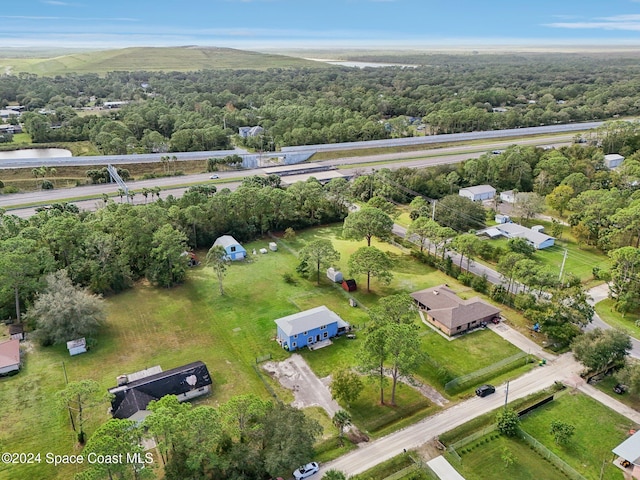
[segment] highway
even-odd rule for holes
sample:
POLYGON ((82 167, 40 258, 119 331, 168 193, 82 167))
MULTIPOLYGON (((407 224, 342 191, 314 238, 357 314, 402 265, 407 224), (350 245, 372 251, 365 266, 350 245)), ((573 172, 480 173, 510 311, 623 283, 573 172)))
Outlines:
MULTIPOLYGON (((539 135, 549 135, 582 131, 600 127, 604 122, 588 122, 513 129, 413 137, 397 139, 375 140, 363 142, 355 142, 287 147, 283 147, 280 153, 268 153, 264 156, 277 156, 315 152, 343 150, 354 150, 366 148, 388 148, 406 146, 485 140, 493 140, 501 138, 520 137, 539 135)), ((31 168, 40 167, 43 163, 51 167, 70 166, 103 166, 109 164, 118 164, 151 163, 160 162, 160 158, 167 155, 176 157, 178 161, 191 160, 205 160, 212 157, 220 157, 234 154, 247 155, 248 151, 237 148, 233 150, 215 151, 117 155, 66 157, 8 159, 0 162, 0 169, 13 168, 31 168)), ((515 142, 505 142, 510 144, 515 142)))
MULTIPOLYGON (((513 141, 501 140, 480 145, 465 145, 417 151, 350 157, 323 161, 327 166, 339 168, 342 173, 349 176, 381 168, 398 168, 402 167, 419 168, 437 165, 457 163, 473 158, 477 158, 487 152, 498 149, 506 149, 513 141)), ((70 189, 59 189, 9 194, 0 196, 0 207, 9 210, 11 214, 25 218, 33 214, 35 209, 31 207, 20 208, 21 205, 48 204, 82 198, 91 199, 72 201, 80 208, 86 210, 95 210, 101 203, 102 194, 113 195, 118 191, 118 185, 114 184, 87 185, 70 189)), ((185 185, 210 183, 209 173, 126 182, 129 188, 138 192, 144 188, 161 187, 164 198, 168 195, 181 196, 186 189, 185 185)), ((218 172, 220 178, 214 182, 218 188, 237 188, 241 178, 250 176, 263 174, 262 169, 252 169, 234 171, 218 172)), ((519 145, 546 145, 559 146, 569 144, 573 135, 554 135, 552 136, 517 140, 519 145)), ((139 193, 134 199, 134 203, 144 203, 145 199, 139 193)), ((38 165, 42 164, 44 160, 38 159, 38 165)), ((83 157, 87 158, 103 158, 101 157, 83 157)))

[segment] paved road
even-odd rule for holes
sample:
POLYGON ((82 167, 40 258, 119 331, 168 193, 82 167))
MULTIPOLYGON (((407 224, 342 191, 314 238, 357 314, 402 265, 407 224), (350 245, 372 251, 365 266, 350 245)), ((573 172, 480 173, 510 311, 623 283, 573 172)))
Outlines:
MULTIPOLYGON (((336 469, 343 472, 348 476, 363 472, 382 462, 400 454, 403 450, 416 448, 437 436, 469 421, 478 416, 491 411, 505 404, 504 385, 497 387, 497 393, 484 398, 475 397, 455 405, 415 424, 384 437, 365 444, 360 444, 360 448, 322 466, 318 479, 329 469, 336 469)), ((509 400, 521 398, 548 387, 556 381, 574 381, 582 368, 573 358, 572 354, 567 353, 550 362, 546 366, 537 368, 509 383, 509 400)))
MULTIPOLYGON (((609 290, 608 285, 605 283, 594 287, 587 292, 590 297, 589 303, 593 305, 607 298, 608 298, 609 290)), ((602 320, 597 313, 595 313, 592 322, 584 328, 588 331, 599 328, 604 330, 614 328, 602 320)), ((639 340, 631 336, 632 348, 629 354, 632 358, 640 359, 640 340, 639 340)))
POLYGON ((349 142, 333 144, 312 145, 289 147, 283 147, 282 152, 323 151, 388 147, 414 145, 433 143, 466 141, 510 137, 516 137, 526 135, 540 135, 556 133, 575 132, 600 127, 604 122, 588 122, 586 123, 579 123, 510 129, 500 130, 439 135, 386 140, 378 140, 363 142, 349 142))
MULTIPOLYGON (((464 152, 474 148, 477 150, 478 146, 468 146, 448 147, 440 149, 416 152, 403 152, 395 154, 386 154, 328 160, 321 163, 334 167, 344 167, 351 164, 352 168, 344 168, 340 171, 348 176, 372 169, 372 167, 359 168, 357 164, 367 164, 376 163, 376 168, 395 168, 406 167, 417 168, 445 164, 458 163, 472 158, 476 158, 488 151, 497 148, 503 148, 512 143, 503 141, 484 145, 481 152, 464 152)), ((49 203, 60 202, 70 198, 91 197, 91 201, 74 201, 80 209, 93 210, 97 208, 95 199, 99 200, 98 207, 102 203, 100 199, 103 194, 114 195, 119 187, 115 184, 89 185, 75 188, 10 194, 0 196, 0 208, 11 209, 11 213, 24 218, 33 215, 35 208, 18 208, 19 205, 44 202, 49 203)), ((162 187, 164 197, 170 194, 177 197, 182 195, 186 188, 174 186, 209 182, 209 174, 197 174, 175 177, 167 177, 131 182, 126 182, 130 189, 138 191, 143 188, 162 187)), ((237 178, 264 174, 262 169, 247 170, 227 172, 219 172, 220 179, 215 182, 218 187, 236 188, 239 182, 227 183, 237 178)), ((567 138, 554 136, 547 138, 527 139, 517 142, 524 144, 543 144, 564 145, 567 138)), ((133 203, 145 203, 139 194, 133 203)))

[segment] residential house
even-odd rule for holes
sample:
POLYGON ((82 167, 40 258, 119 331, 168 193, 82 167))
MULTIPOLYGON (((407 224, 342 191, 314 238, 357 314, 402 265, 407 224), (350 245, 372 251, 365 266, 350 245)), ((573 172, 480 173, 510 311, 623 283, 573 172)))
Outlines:
POLYGON ((500 310, 476 297, 466 300, 461 299, 455 292, 445 285, 438 286, 415 292, 411 294, 419 307, 426 315, 426 320, 431 324, 449 336, 459 334, 480 326, 482 322, 487 322, 500 318, 500 310))
POLYGON ((19 370, 20 368, 20 356, 19 339, 10 339, 10 340, 0 343, 0 375, 6 375, 19 370))
POLYGON ((523 238, 531 245, 538 250, 544 249, 554 245, 555 238, 545 234, 538 230, 534 230, 515 223, 505 223, 494 226, 494 228, 500 231, 502 235, 508 238, 523 238))
POLYGON ((508 190, 500 193, 500 199, 505 202, 514 204, 516 200, 516 192, 513 190, 508 190))
POLYGON ((264 128, 260 126, 246 126, 242 127, 239 127, 239 135, 243 138, 259 136, 259 135, 263 134, 264 130, 264 128))
POLYGON ((636 479, 640 479, 640 431, 638 431, 624 441, 611 451, 618 457, 618 461, 620 465, 624 465, 628 463, 628 467, 631 471, 632 478, 636 479))
POLYGON ((617 167, 621 165, 624 160, 625 157, 619 154, 608 154, 604 156, 604 162, 606 167, 610 169, 616 168, 617 167))
POLYGON ((239 260, 243 260, 246 256, 246 251, 242 245, 233 237, 230 235, 225 235, 215 239, 214 246, 220 245, 224 248, 227 254, 227 258, 232 261, 239 260))
POLYGON ((182 402, 210 393, 212 382, 210 374, 205 364, 199 360, 192 363, 163 372, 159 366, 131 374, 118 377, 118 386, 107 390, 114 396, 111 405, 111 413, 114 418, 141 421, 150 413, 146 408, 151 400, 158 400, 167 395, 174 395, 182 402))
POLYGON ((481 201, 491 199, 495 197, 496 191, 491 185, 478 185, 476 186, 463 188, 459 190, 459 195, 468 198, 473 201, 481 201))
POLYGON ((349 330, 349 324, 336 314, 325 306, 321 306, 275 320, 277 327, 277 341, 285 350, 294 351, 332 338, 349 330))

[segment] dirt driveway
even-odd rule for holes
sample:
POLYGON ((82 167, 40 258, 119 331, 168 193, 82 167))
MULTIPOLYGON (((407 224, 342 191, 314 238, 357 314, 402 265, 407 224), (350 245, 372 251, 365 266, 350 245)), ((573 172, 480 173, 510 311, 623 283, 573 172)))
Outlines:
POLYGON ((268 362, 264 364, 262 368, 268 372, 272 377, 277 379, 284 387, 294 391, 295 400, 291 405, 297 408, 302 408, 312 406, 320 406, 326 411, 331 419, 337 411, 341 409, 338 403, 332 399, 328 386, 330 382, 330 377, 321 380, 315 375, 301 355, 297 354, 292 354, 290 358, 282 362, 268 362))

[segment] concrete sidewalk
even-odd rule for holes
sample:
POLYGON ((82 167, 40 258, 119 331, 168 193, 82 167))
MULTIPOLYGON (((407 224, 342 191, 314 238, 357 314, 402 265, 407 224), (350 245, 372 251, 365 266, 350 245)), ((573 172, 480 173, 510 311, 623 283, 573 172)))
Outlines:
POLYGON ((539 345, 535 342, 511 327, 502 322, 498 324, 489 323, 488 327, 497 334, 523 351, 540 358, 550 361, 556 360, 557 356, 551 353, 546 351, 539 345))

